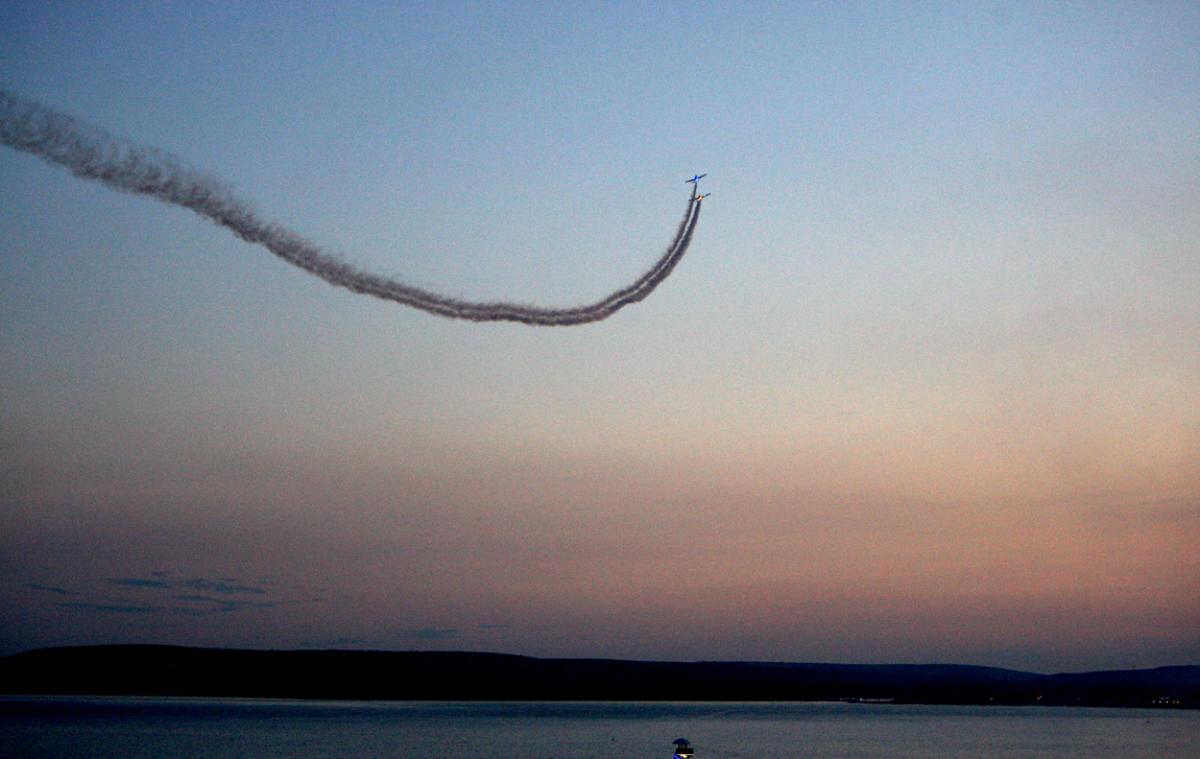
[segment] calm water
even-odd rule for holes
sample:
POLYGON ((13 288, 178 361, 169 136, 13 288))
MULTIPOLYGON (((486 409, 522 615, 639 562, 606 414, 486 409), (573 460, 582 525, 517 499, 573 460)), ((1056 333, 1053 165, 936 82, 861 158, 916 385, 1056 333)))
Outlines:
POLYGON ((699 759, 734 757, 987 757, 1125 759, 1200 758, 1200 712, 1064 708, 948 707, 803 703, 798 704, 588 703, 304 702, 250 700, 0 698, 0 756, 26 759, 96 757, 195 759, 344 757, 348 758, 509 759, 670 759, 673 738, 689 737, 699 759))

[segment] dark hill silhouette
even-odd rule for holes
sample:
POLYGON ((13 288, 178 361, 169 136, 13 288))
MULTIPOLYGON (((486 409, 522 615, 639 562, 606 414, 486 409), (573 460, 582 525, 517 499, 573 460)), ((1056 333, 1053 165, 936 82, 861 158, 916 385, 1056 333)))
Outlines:
POLYGON ((265 651, 141 645, 41 649, 0 658, 0 694, 77 694, 348 699, 513 700, 857 700, 913 703, 1162 706, 1200 708, 1200 666, 1188 666, 1138 670, 1047 675, 998 668, 957 665, 863 665, 751 662, 663 662, 596 659, 548 659, 489 653, 351 651, 265 651))

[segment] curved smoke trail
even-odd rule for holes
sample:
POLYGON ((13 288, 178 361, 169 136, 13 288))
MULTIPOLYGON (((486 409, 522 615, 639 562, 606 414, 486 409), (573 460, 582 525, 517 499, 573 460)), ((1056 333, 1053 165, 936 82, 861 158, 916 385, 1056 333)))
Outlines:
POLYGON ((0 142, 63 167, 82 178, 99 181, 116 190, 148 196, 190 210, 226 228, 245 241, 262 246, 284 260, 332 284, 445 317, 479 321, 511 321, 532 325, 555 326, 576 325, 602 320, 626 306, 646 298, 671 273, 688 248, 699 218, 701 203, 693 191, 685 213, 668 248, 651 267, 634 282, 591 304, 565 308, 551 308, 504 302, 478 302, 442 295, 364 270, 341 259, 277 223, 261 219, 223 183, 187 167, 181 160, 162 150, 135 145, 104 130, 0 88, 0 142))

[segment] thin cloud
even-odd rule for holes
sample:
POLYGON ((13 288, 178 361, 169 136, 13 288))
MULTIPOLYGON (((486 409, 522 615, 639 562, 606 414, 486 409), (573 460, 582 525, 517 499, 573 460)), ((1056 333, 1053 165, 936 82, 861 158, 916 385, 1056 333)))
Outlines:
POLYGON ((180 583, 180 587, 196 590, 203 590, 223 594, 245 594, 262 595, 267 593, 266 589, 261 587, 241 584, 236 578, 225 578, 218 580, 212 580, 200 578, 193 578, 180 583))
POLYGON ((173 587, 170 581, 152 579, 132 578, 112 578, 106 581, 112 585, 137 588, 150 588, 159 589, 173 587))
MULTIPOLYGON (((112 578, 106 581, 110 584, 129 588, 169 590, 180 589, 203 591, 225 595, 265 595, 268 590, 259 586, 245 584, 237 578, 222 578, 218 579, 200 578, 191 578, 183 580, 140 578, 112 578)), ((153 573, 161 577, 167 573, 153 573)))
POLYGON ((247 610, 273 608, 285 603, 307 603, 315 601, 279 601, 266 598, 268 592, 267 588, 249 584, 237 577, 170 579, 174 573, 157 570, 148 577, 116 577, 99 580, 104 586, 115 586, 135 593, 139 599, 148 599, 148 603, 135 600, 115 599, 100 591, 78 591, 36 583, 25 583, 27 589, 60 596, 76 596, 77 600, 56 604, 61 608, 97 612, 128 614, 147 614, 156 613, 197 617, 218 614, 226 614, 247 610))
POLYGON ((300 646, 303 648, 316 648, 320 649, 341 648, 345 647, 366 645, 369 641, 363 638, 345 637, 336 637, 334 638, 313 640, 301 642, 300 646))
POLYGON ((1098 507, 1092 510, 1091 514, 1094 518, 1106 521, 1119 521, 1152 525, 1188 524, 1200 521, 1200 500, 1193 497, 1169 497, 1098 507))
POLYGON ((159 607, 142 606, 114 603, 97 603, 80 601, 60 602, 59 607, 69 609, 124 614, 148 614, 162 611, 159 607))
POLYGON ((428 641, 452 639, 459 637, 459 630, 456 628, 436 628, 428 627, 402 631, 398 634, 402 638, 424 640, 428 641))
POLYGON ((270 601, 253 601, 226 599, 209 599, 206 606, 196 606, 186 607, 187 611, 192 612, 221 614, 250 609, 263 609, 276 607, 278 603, 270 601))
POLYGON ((73 596, 78 594, 72 591, 60 587, 44 585, 39 583, 26 583, 24 587, 28 589, 43 592, 66 596, 73 596))

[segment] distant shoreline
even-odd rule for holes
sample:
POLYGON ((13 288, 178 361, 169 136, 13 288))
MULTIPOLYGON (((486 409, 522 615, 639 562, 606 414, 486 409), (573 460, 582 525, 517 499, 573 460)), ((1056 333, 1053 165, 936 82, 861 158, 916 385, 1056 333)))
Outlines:
POLYGON ((504 654, 455 652, 311 650, 271 651, 144 645, 119 645, 40 649, 0 658, 0 693, 8 695, 147 696, 363 700, 658 701, 842 701, 860 703, 1085 706, 1200 709, 1200 665, 1049 675, 970 665, 854 665, 821 663, 669 662, 598 659, 546 659, 504 654))

